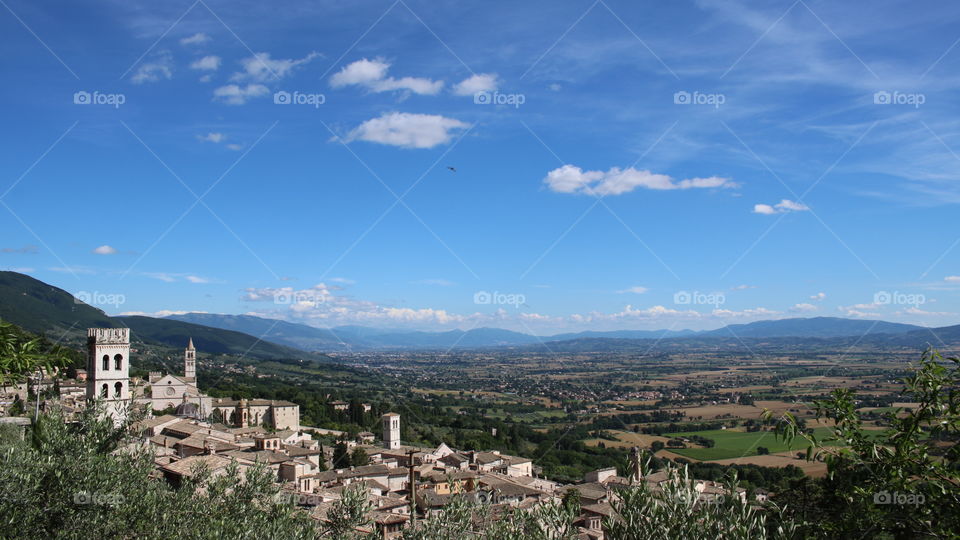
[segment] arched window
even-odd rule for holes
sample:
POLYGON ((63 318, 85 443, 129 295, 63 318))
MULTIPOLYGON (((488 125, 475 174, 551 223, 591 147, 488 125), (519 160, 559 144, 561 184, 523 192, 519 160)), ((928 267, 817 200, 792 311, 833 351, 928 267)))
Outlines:
POLYGON ((121 370, 122 368, 122 360, 123 358, 121 354, 117 354, 114 358, 115 362, 115 369, 117 370, 121 370))
POLYGON ((122 391, 122 383, 118 381, 115 385, 115 397, 121 397, 122 391))
POLYGON ((105 370, 109 370, 109 355, 104 355, 102 359, 102 369, 105 370))
POLYGON ((101 393, 101 397, 103 398, 107 398, 108 396, 108 386, 105 382, 102 386, 101 393))

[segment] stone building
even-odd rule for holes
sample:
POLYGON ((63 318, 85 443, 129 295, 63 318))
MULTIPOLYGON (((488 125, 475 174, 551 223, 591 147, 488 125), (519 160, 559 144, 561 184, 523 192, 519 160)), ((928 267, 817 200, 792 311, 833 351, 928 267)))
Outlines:
POLYGON ((238 427, 245 427, 266 425, 276 430, 286 430, 299 431, 299 405, 284 400, 246 399, 234 400, 226 398, 218 398, 211 401, 211 413, 217 412, 223 423, 238 427))
POLYGON ((103 400, 106 406, 106 413, 118 422, 122 419, 131 397, 129 374, 129 361, 130 345, 128 328, 89 328, 87 343, 87 365, 86 396, 89 400, 96 399, 103 400))
POLYGON ((196 356, 197 352, 190 337, 187 347, 183 352, 184 376, 178 376, 171 374, 162 375, 158 372, 151 372, 141 397, 137 398, 137 403, 148 404, 155 411, 160 411, 168 409, 176 409, 177 416, 185 416, 195 418, 205 418, 212 413, 212 398, 202 393, 199 389, 196 382, 196 356))

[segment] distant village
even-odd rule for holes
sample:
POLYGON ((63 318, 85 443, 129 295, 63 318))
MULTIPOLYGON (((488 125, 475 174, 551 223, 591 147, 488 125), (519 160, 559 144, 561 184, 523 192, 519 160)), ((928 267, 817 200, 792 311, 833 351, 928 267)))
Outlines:
MULTIPOLYGON (((128 328, 92 328, 88 330, 87 368, 68 380, 44 380, 40 384, 59 387, 56 404, 68 412, 82 409, 91 398, 105 402, 107 414, 119 423, 132 405, 144 408, 148 415, 135 426, 144 443, 153 448, 157 477, 177 488, 202 469, 210 472, 209 479, 224 474, 233 463, 243 471, 260 463, 274 471, 282 500, 299 505, 318 521, 325 521, 329 507, 340 498, 347 485, 362 484, 372 505, 371 528, 365 531, 388 539, 397 537, 413 521, 443 510, 453 497, 462 495, 479 504, 526 509, 561 498, 570 490, 578 491, 582 512, 575 522, 582 539, 603 540, 603 519, 611 515, 618 488, 644 482, 655 490, 668 479, 665 472, 644 474, 635 448, 629 477, 619 476, 615 467, 587 473, 580 484, 564 485, 539 477, 531 459, 478 449, 453 449, 444 444, 430 449, 401 442, 401 415, 391 412, 382 416, 380 436, 364 431, 351 440, 346 432, 300 425, 300 405, 286 401, 258 399, 220 399, 206 395, 196 386, 197 351, 191 338, 183 352, 183 375, 151 373, 146 380, 129 378, 130 344, 128 328), (334 469, 334 446, 320 441, 332 437, 353 452, 361 449, 370 464, 334 469), (154 411, 173 411, 169 414, 155 415, 154 411)), ((719 483, 697 480, 694 485, 703 504, 729 495, 719 483)), ((4 394, 0 407, 8 408, 16 398, 25 403, 28 393, 25 383, 4 394)), ((348 408, 347 402, 331 402, 332 407, 348 408)), ((747 493, 741 489, 734 495, 745 500, 747 493)), ((759 503, 766 494, 758 494, 759 503)))

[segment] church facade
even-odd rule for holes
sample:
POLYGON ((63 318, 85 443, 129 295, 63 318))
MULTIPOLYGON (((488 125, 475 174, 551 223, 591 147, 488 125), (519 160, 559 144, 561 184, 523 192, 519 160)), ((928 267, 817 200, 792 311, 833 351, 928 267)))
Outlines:
POLYGON ((151 372, 144 386, 143 391, 135 401, 140 404, 149 405, 154 412, 174 408, 179 416, 187 416, 202 419, 207 417, 212 411, 212 398, 202 393, 196 385, 196 351, 191 337, 183 354, 184 370, 183 376, 151 372))

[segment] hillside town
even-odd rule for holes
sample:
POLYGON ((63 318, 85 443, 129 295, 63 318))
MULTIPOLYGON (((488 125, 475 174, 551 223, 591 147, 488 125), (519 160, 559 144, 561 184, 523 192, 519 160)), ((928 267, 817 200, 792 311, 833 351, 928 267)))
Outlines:
MULTIPOLYGON (((362 486, 371 505, 370 527, 360 531, 394 539, 415 520, 440 512, 457 496, 496 508, 530 509, 545 502, 561 500, 570 490, 577 491, 581 512, 575 523, 582 539, 603 540, 603 519, 611 516, 618 489, 645 483, 656 492, 668 478, 666 472, 643 472, 637 447, 633 449, 629 477, 619 476, 616 467, 588 472, 580 483, 564 485, 541 477, 531 459, 478 449, 455 449, 443 444, 433 449, 401 442, 401 415, 391 412, 381 416, 382 433, 360 432, 353 440, 344 432, 301 425, 299 406, 291 402, 259 399, 230 400, 205 395, 196 384, 197 351, 191 338, 183 353, 183 375, 151 373, 145 381, 129 378, 130 345, 128 328, 92 328, 88 330, 87 370, 78 370, 75 380, 59 382, 60 396, 56 404, 68 411, 81 408, 92 399, 103 400, 106 414, 119 424, 132 406, 142 408, 147 416, 135 424, 135 432, 153 451, 156 477, 179 489, 203 472, 205 482, 225 473, 233 465, 242 473, 257 465, 270 468, 279 487, 278 501, 299 505, 320 523, 327 519, 327 512, 349 486, 362 486), (364 455, 366 464, 335 469, 335 446, 341 446, 354 455, 364 455)), ((703 505, 729 493, 717 482, 695 480, 694 486, 703 505)), ((747 491, 740 489, 736 496, 746 501, 747 491)), ((346 405, 343 401, 330 403, 334 407, 346 405)), ((26 384, 16 390, 26 394, 26 384)))

